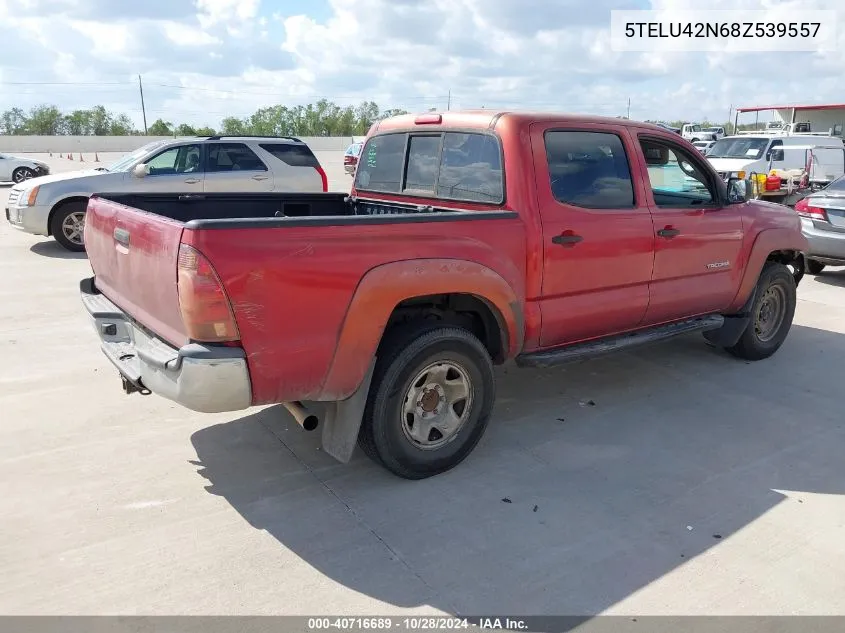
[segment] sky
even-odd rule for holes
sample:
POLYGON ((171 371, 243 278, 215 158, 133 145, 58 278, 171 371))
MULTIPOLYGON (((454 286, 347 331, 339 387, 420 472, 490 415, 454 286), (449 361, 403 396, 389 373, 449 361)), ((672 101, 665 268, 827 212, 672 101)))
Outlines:
MULTIPOLYGON (((837 17, 837 50, 795 53, 613 52, 609 33, 611 9, 662 9, 681 6, 701 8, 702 2, 679 0, 0 0, 0 110, 53 103, 66 111, 100 104, 128 115, 141 126, 138 74, 143 78, 148 124, 160 117, 169 122, 216 126, 224 116, 247 116, 262 106, 304 104, 324 98, 344 106, 371 99, 384 108, 402 108, 413 111, 486 107, 555 110, 655 120, 727 121, 731 107, 787 103, 845 103, 842 78, 845 62, 845 9, 837 17)), ((842 0, 708 0, 707 9, 781 9, 799 19, 803 9, 836 9, 842 0)))

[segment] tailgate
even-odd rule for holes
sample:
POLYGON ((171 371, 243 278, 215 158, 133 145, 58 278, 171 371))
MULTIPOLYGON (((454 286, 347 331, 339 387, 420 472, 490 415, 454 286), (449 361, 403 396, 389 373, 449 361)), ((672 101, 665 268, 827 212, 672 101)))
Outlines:
POLYGON ((97 289, 141 325, 177 347, 185 344, 187 340, 179 306, 177 286, 177 260, 183 224, 174 220, 115 203, 104 198, 91 197, 87 209, 84 234, 86 251, 93 270, 97 289))

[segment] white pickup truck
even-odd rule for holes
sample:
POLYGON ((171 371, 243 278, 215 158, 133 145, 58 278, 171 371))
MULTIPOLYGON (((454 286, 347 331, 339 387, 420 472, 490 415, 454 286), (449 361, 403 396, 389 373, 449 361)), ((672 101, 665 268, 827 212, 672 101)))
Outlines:
POLYGON ((704 128, 699 124, 685 124, 682 128, 682 137, 690 142, 705 141, 715 141, 725 135, 723 131, 721 137, 718 132, 719 128, 704 128))

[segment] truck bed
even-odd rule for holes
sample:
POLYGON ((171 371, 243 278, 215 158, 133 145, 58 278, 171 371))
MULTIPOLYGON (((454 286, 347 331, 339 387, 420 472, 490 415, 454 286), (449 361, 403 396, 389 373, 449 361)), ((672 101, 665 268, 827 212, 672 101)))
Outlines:
POLYGON ((189 228, 210 228, 212 224, 204 221, 232 221, 222 225, 228 227, 242 220, 254 221, 248 225, 282 226, 291 224, 284 219, 301 218, 320 218, 323 223, 336 223, 338 219, 348 217, 422 214, 457 212, 461 210, 402 203, 377 202, 356 198, 343 193, 289 193, 269 192, 265 193, 219 193, 197 194, 167 193, 96 193, 93 197, 184 223, 194 222, 189 228), (283 222, 259 222, 277 219, 283 222))
POLYGON ((270 218, 355 215, 356 210, 346 194, 340 193, 219 193, 197 194, 162 193, 96 193, 94 197, 185 223, 194 220, 211 220, 261 218, 270 218))
POLYGON ((421 262, 406 273, 405 286, 419 286, 427 277, 421 275, 423 260, 439 261, 438 273, 460 276, 466 264, 455 260, 456 254, 503 277, 519 296, 524 296, 526 256, 525 226, 515 211, 499 208, 437 208, 409 203, 378 202, 336 194, 208 194, 198 197, 173 194, 98 194, 89 200, 85 232, 86 249, 95 276, 94 287, 126 314, 138 328, 162 339, 175 349, 191 343, 181 315, 177 279, 177 265, 182 244, 197 250, 212 264, 230 302, 249 365, 254 404, 317 398, 336 349, 337 339, 356 289, 366 274, 387 264, 411 260, 421 262))

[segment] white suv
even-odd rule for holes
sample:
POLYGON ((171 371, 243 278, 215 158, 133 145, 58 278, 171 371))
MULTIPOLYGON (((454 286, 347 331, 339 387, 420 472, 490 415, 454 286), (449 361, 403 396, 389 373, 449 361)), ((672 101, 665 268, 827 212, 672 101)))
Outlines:
POLYGON ((8 221, 17 228, 38 235, 53 236, 62 246, 72 251, 84 251, 84 221, 88 198, 95 192, 167 192, 172 193, 289 191, 294 192, 324 192, 328 190, 327 177, 314 154, 304 142, 292 137, 213 136, 198 138, 178 138, 150 143, 127 155, 108 167, 50 175, 27 180, 12 187, 9 193, 6 214, 8 221))

